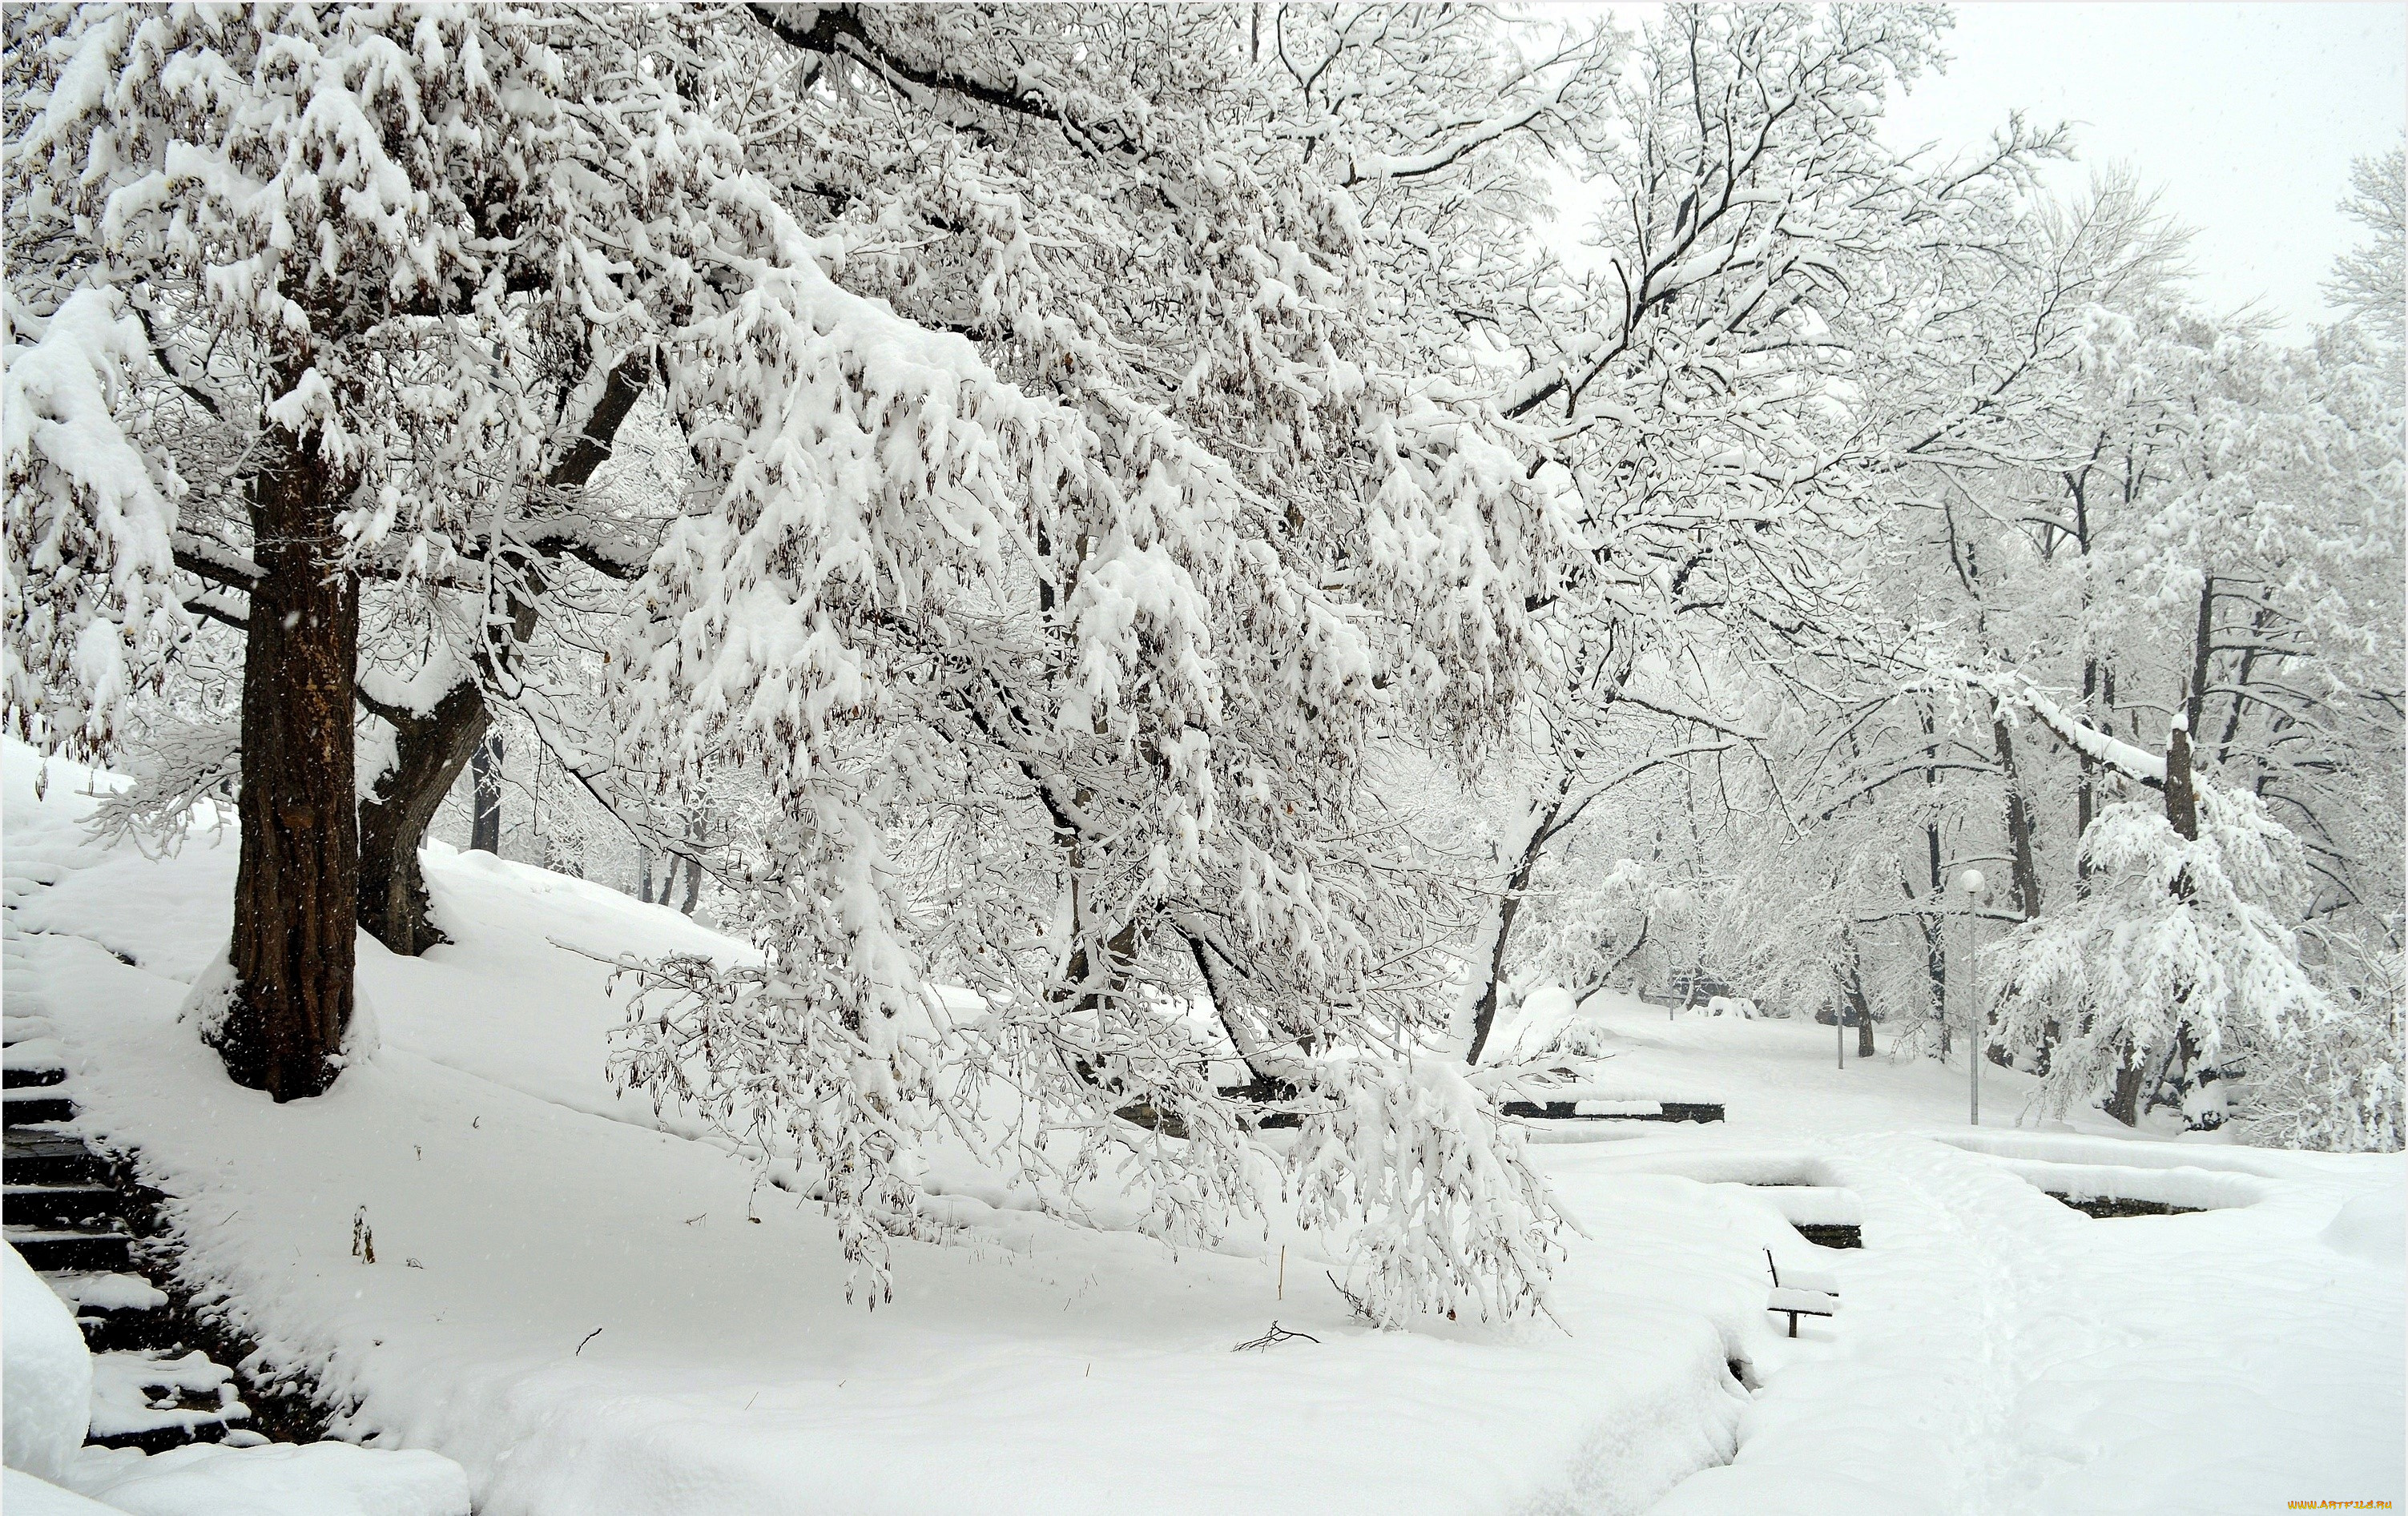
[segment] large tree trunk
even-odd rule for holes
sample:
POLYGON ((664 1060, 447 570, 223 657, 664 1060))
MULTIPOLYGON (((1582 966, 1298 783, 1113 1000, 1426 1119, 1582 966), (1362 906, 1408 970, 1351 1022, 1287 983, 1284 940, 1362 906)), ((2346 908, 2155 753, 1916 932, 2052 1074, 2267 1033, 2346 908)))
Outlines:
POLYGON ((1947 975, 1944 902, 1941 842, 1937 823, 1927 823, 1926 832, 1929 890, 1928 898, 1935 911, 1942 912, 1920 919, 1925 938, 1930 1010, 1938 1024, 1938 1055, 1944 1061, 1952 1050, 1952 1029, 1947 1008, 1947 975))
MULTIPOLYGON (((429 916, 419 854, 433 817, 466 765, 474 766, 471 849, 499 853, 502 745, 477 678, 454 685, 421 722, 395 720, 395 711, 379 710, 395 724, 398 762, 364 803, 360 923, 395 952, 414 955, 445 939, 429 916)), ((614 369, 583 428, 549 472, 546 483, 555 491, 582 488, 612 452, 617 433, 639 398, 652 372, 648 355, 627 357, 614 369)), ((513 649, 525 643, 536 628, 539 609, 531 599, 514 594, 506 598, 513 649)), ((533 594, 540 594, 544 579, 530 564, 521 581, 533 594)), ((494 674, 494 657, 480 648, 476 656, 480 675, 494 674)))
POLYGON ((2000 711, 1994 706, 1992 725, 1995 747, 2004 780, 2007 821, 2013 857, 2013 875, 2017 890, 2020 910, 2028 922, 2042 915, 2042 887, 2037 869, 2032 821, 2018 774, 2012 734, 2000 711))
POLYGON ((251 594, 241 716, 240 845, 230 960, 236 984, 231 1003, 210 1035, 235 1081, 283 1101, 322 1093, 334 1081, 352 1009, 359 849, 354 765, 353 687, 359 617, 357 579, 339 566, 342 546, 334 518, 345 487, 317 446, 279 429, 276 465, 257 479, 251 500, 255 558, 264 571, 251 594))
POLYGON ((2136 1125, 2140 1110, 2140 1099, 2145 1076, 2143 1066, 2128 1062, 2117 1065, 2113 1090, 2104 1107, 2106 1113, 2128 1127, 2136 1125))
MULTIPOLYGON (((396 761, 361 803, 359 922, 395 954, 414 955, 448 939, 433 922, 420 859, 420 845, 436 811, 474 753, 483 752, 491 716, 475 683, 455 685, 424 717, 379 708, 395 729, 396 761)), ((481 844, 486 825, 484 773, 479 774, 477 832, 481 844)), ((498 840, 498 788, 494 789, 493 814, 494 840, 498 840)))
POLYGON ((1861 1059, 1870 1059, 1875 1053, 1872 1013, 1862 986, 1858 951, 1851 938, 1845 942, 1846 972, 1843 988, 1845 996, 1843 1012, 1852 1011, 1856 1015, 1858 1032, 1856 1054, 1861 1059))
MULTIPOLYGON (((2198 808, 2192 760, 2190 734, 2179 721, 2171 729, 2166 756, 2165 803, 2168 821, 2178 835, 2194 841, 2198 835, 2198 808)), ((2183 892, 2187 880, 2177 880, 2177 893, 2183 892)))
MULTIPOLYGON (((499 734, 480 734, 483 740, 472 745, 473 803, 471 850, 498 853, 501 831, 501 767, 504 751, 499 734)), ((481 694, 469 687, 470 693, 478 695, 479 709, 482 712, 481 694)))

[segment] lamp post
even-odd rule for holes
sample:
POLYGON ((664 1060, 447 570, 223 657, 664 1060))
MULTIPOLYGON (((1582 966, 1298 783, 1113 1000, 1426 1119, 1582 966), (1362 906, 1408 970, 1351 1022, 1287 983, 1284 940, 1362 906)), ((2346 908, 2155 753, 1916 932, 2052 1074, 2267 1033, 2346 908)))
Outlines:
POLYGON ((1966 896, 1968 957, 1966 980, 1969 1003, 1970 1125, 1979 1126, 1980 1065, 1983 1060, 1983 1018, 1980 1006, 1977 971, 1978 933, 1976 908, 1985 880, 1978 869, 1967 868, 1958 881, 1966 896))

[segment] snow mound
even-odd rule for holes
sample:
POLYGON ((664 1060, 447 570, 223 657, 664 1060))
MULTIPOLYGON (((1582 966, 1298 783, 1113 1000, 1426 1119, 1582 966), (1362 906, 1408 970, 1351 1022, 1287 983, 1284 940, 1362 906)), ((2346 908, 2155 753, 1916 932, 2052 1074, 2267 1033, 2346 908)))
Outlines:
POLYGON ((1942 1134, 1938 1140, 1960 1150, 2005 1159, 2032 1160, 2060 1165, 2194 1169, 2278 1179, 2287 1172, 2279 1160, 2262 1151, 2227 1151, 2198 1144, 2157 1142, 2128 1137, 2105 1137, 2059 1133, 1988 1132, 1942 1134))
POLYGON ((1705 1184, 1732 1184, 1769 1187, 1843 1188, 1838 1168, 1822 1157, 1801 1150, 1716 1146, 1685 1150, 1661 1149, 1606 1161, 1612 1171, 1676 1176, 1705 1184))
POLYGON ((5 1319, 5 1336, 0 1337, 0 1423, 5 1424, 4 1458, 7 1466, 54 1482, 62 1476, 88 1431, 93 1377, 89 1352, 67 1307, 40 1279, 12 1246, 0 1245, 7 1257, 0 1270, 0 1317, 5 1319))
POLYGON ((2408 1197, 2396 1188, 2364 1194, 2344 1204, 2319 1236, 2320 1240, 2336 1251, 2377 1266, 2396 1269, 2408 1266, 2408 1197))
POLYGON ((132 1450, 85 1449, 69 1477, 74 1487, 115 1509, 137 1516, 468 1516, 471 1508, 466 1475, 453 1461, 430 1452, 371 1450, 326 1440, 310 1444, 272 1444, 239 1448, 198 1442, 150 1456, 132 1450))
POLYGON ((1566 1031, 1580 1020, 1578 1007, 1569 990, 1549 983, 1530 990, 1497 1031, 1483 1053, 1483 1063, 1507 1065, 1538 1057, 1556 1047, 1566 1031))
POLYGON ((0 1507, 11 1516, 117 1516, 113 1509, 89 1498, 14 1468, 0 1470, 0 1507))

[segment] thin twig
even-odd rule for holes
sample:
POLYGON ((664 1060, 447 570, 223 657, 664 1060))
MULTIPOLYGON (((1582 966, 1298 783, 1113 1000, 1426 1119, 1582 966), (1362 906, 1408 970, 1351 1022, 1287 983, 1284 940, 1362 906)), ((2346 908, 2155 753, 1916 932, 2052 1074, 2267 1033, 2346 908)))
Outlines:
POLYGON ((1261 1349, 1277 1343, 1299 1338, 1318 1344, 1319 1339, 1310 1335, 1283 1328, 1274 1320, 1268 1332, 1260 1337, 1235 1346, 1232 1351, 1237 1352, 1261 1349))

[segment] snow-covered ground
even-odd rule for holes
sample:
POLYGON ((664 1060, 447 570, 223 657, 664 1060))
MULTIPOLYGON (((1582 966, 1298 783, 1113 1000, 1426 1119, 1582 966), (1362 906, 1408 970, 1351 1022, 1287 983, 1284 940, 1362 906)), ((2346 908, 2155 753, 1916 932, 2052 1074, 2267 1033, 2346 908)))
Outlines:
POLYGON ((72 767, 37 802, 29 755, 11 746, 5 771, 7 1012, 48 1019, 66 1051, 86 1130, 140 1147, 158 1184, 179 1200, 194 1277, 225 1293, 272 1357, 315 1364, 352 1435, 444 1452, 467 1466, 480 1512, 1106 1511, 2266 1511, 2296 1499, 2403 1498, 2402 1163, 2013 1129, 2028 1086, 1989 1070, 1985 1151, 1962 1143, 1962 1068, 1833 1061, 1833 1030, 1788 1022, 1679 1019, 1632 1002, 1608 1012, 1634 1091, 1725 1102, 1722 1127, 1629 1127, 1542 1148, 1540 1162, 1588 1231, 1558 1273, 1556 1326, 1379 1334, 1354 1324, 1302 1237, 1281 1233, 1210 1251, 1065 1226, 995 1184, 960 1183, 955 1244, 899 1246, 892 1306, 849 1306, 830 1223, 715 1144, 607 1087, 605 970, 578 952, 740 951, 666 908, 478 854, 429 856, 437 914, 457 942, 403 961, 362 939, 362 986, 382 1039, 323 1099, 281 1107, 230 1086, 174 1011, 226 934, 235 846, 201 836, 164 862, 87 842, 72 767), (1841 1276, 1844 1309, 1789 1341, 1764 1309, 1764 1251, 1841 1276), (1807 1248, 1782 1218, 1802 1199, 1733 1180, 1850 1191, 1869 1246, 1841 1254, 1807 1248), (2092 1221, 2042 1193, 2070 1177, 2104 1194, 2217 1200, 2200 1215, 2092 1221), (1273 1322, 1317 1338, 1236 1352, 1273 1322), (373 1231, 375 1264, 351 1256, 355 1219, 373 1231))

